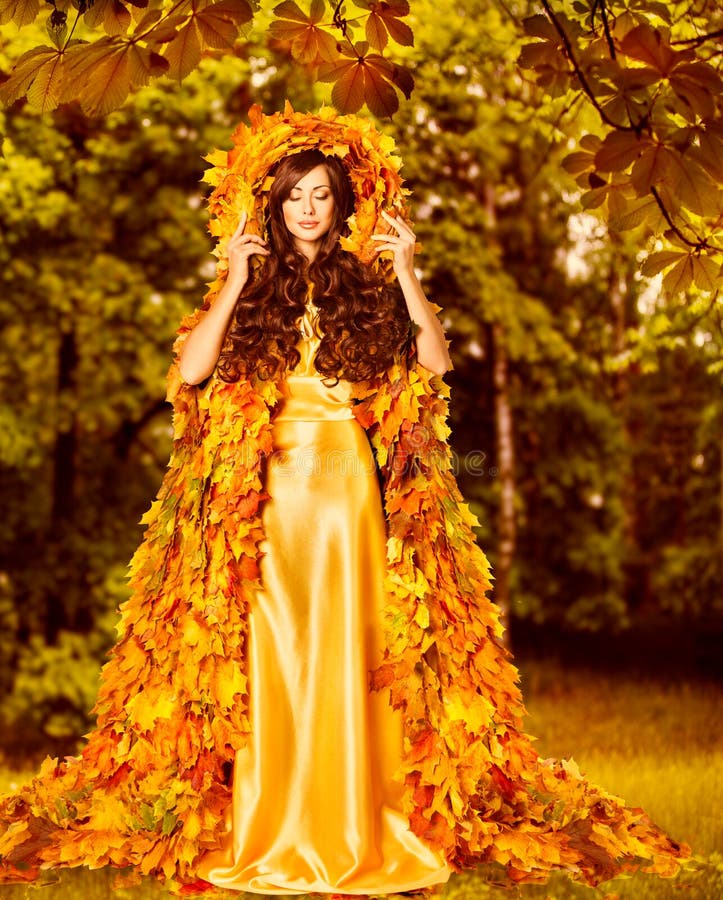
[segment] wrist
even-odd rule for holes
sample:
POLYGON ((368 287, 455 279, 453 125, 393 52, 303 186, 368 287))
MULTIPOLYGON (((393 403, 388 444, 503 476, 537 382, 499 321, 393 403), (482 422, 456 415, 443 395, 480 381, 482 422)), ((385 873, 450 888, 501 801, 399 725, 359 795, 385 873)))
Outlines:
POLYGON ((222 289, 224 293, 236 300, 245 286, 248 279, 242 275, 232 275, 229 273, 222 289))
POLYGON ((418 285, 419 281, 412 265, 411 264, 400 269, 397 273, 397 277, 400 283, 400 285, 404 283, 411 285, 418 285))

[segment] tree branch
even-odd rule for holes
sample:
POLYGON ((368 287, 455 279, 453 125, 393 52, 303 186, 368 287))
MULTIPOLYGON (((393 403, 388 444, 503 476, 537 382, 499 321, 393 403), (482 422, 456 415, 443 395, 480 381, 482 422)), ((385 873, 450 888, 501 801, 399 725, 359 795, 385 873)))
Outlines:
POLYGON ((575 57, 570 39, 558 20, 548 0, 541 0, 544 9, 549 19, 558 33, 563 44, 567 55, 577 78, 583 90, 590 100, 604 123, 617 130, 634 132, 639 134, 641 130, 641 124, 644 119, 637 126, 627 125, 613 121, 601 106, 580 66, 575 57))
POLYGON ((705 43, 709 40, 721 37, 723 36, 723 29, 718 29, 718 30, 698 36, 694 38, 684 39, 679 39, 671 42, 671 46, 680 45, 699 46, 705 43))
POLYGON ((616 50, 610 29, 607 12, 606 0, 595 0, 592 10, 593 18, 597 8, 599 8, 604 32, 611 59, 616 60, 616 50))
POLYGON ((678 226, 674 223, 670 214, 662 200, 656 186, 651 186, 650 191, 667 223, 676 236, 688 246, 695 249, 711 249, 706 239, 700 238, 696 235, 696 240, 692 241, 684 235, 678 226))

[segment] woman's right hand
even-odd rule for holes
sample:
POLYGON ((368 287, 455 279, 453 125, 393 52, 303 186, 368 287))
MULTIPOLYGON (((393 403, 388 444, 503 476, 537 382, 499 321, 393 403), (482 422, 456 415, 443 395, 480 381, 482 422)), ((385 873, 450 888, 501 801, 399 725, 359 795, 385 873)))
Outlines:
POLYGON ((249 275, 249 258, 254 254, 266 256, 270 254, 265 241, 258 235, 243 233, 248 220, 248 215, 244 212, 241 217, 238 227, 229 240, 227 247, 228 267, 228 281, 233 284, 240 292, 247 283, 249 275))

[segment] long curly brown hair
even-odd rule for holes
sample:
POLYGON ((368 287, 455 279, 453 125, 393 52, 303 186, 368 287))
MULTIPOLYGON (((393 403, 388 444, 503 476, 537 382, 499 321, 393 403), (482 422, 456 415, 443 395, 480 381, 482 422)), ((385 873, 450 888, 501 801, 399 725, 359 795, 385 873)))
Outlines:
POLYGON ((274 176, 268 204, 267 240, 270 251, 242 291, 235 306, 218 363, 218 375, 226 382, 236 382, 242 374, 256 373, 262 378, 276 377, 300 362, 298 321, 305 310, 309 284, 313 285, 313 299, 319 311, 319 328, 323 335, 314 362, 316 370, 329 379, 343 379, 353 382, 367 380, 381 373, 410 349, 413 328, 399 285, 387 283, 383 276, 340 247, 338 238, 349 231, 345 222, 354 210, 354 193, 342 160, 313 149, 283 157, 269 173, 274 176), (300 179, 321 163, 326 166, 334 202, 334 219, 312 263, 297 248, 285 224, 282 205, 300 179))

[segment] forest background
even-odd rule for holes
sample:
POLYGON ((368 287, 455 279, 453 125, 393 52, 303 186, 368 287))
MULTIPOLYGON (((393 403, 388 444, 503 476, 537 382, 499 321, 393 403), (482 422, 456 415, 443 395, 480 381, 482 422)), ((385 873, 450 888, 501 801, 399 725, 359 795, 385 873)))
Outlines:
MULTIPOLYGON (((720 645, 723 634, 723 306, 719 298, 721 233, 720 12, 715 3, 552 3, 583 62, 585 32, 608 10, 612 38, 643 67, 658 73, 583 90, 552 24, 549 3, 419 0, 396 22, 398 72, 378 63, 381 81, 376 101, 332 70, 300 55, 288 23, 332 8, 316 0, 284 25, 265 2, 232 47, 202 47, 183 81, 164 76, 126 97, 52 104, 5 82, 0 169, 0 485, 3 515, 0 524, 0 744, 10 763, 29 753, 72 753, 89 727, 99 668, 114 638, 118 604, 127 596, 126 565, 142 537, 140 521, 159 485, 171 450, 170 408, 163 399, 173 337, 182 316, 199 304, 214 270, 204 208, 203 158, 213 147, 228 148, 230 133, 255 101, 270 113, 289 100, 296 109, 317 109, 322 102, 368 103, 382 118, 379 126, 397 141, 422 251, 417 261, 429 296, 442 307, 455 368, 450 373, 452 442, 461 490, 480 520, 478 538, 496 573, 495 590, 528 688, 553 689, 550 716, 575 695, 574 671, 589 689, 579 703, 594 710, 595 684, 613 684, 641 721, 645 699, 625 692, 643 676, 662 685, 680 729, 657 723, 668 752, 715 747, 720 739, 720 645), (662 82, 687 98, 688 114, 660 100, 677 129, 665 167, 659 163, 660 136, 641 176, 641 131, 609 128, 611 116, 641 114, 662 82), (701 154, 686 158, 686 177, 670 174, 685 128, 699 128, 701 154), (644 24, 639 50, 623 35, 644 24), (698 54, 681 60, 666 56, 666 49, 698 54), (399 22, 409 23, 415 39, 411 47, 399 22)), ((44 39, 42 24, 15 28, 22 3, 2 0, 0 66, 3 72, 44 39)), ((720 796, 723 768, 720 756, 706 758, 708 803, 720 796)), ((720 829, 706 835, 707 851, 720 847, 720 829)), ((62 41, 57 19, 50 36, 62 41)))

